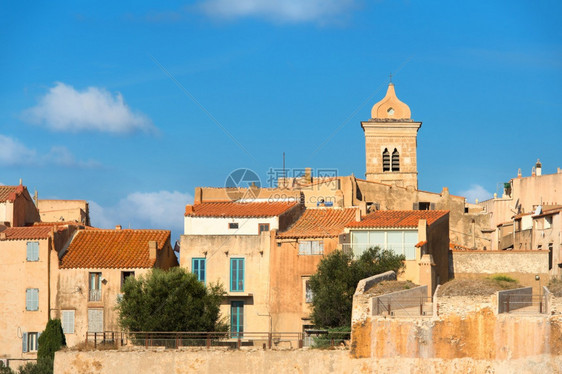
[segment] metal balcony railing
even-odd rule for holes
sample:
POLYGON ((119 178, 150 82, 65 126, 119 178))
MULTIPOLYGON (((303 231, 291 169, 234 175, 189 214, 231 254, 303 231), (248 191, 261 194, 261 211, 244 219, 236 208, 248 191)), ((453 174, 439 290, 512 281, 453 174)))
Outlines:
POLYGON ((89 301, 101 301, 101 290, 91 289, 89 291, 89 301))

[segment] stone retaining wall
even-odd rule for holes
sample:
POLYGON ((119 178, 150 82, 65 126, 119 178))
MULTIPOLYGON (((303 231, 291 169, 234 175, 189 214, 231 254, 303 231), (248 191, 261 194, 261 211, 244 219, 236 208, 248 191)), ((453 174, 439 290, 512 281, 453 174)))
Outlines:
POLYGON ((172 351, 141 351, 128 352, 114 351, 100 351, 84 352, 62 351, 56 353, 54 374, 79 374, 150 373, 173 373, 177 374, 190 373, 212 374, 221 373, 275 374, 296 373, 308 374, 319 373, 372 373, 409 374, 446 373, 456 374, 475 373, 508 373, 512 374, 535 373, 557 373, 562 366, 562 356, 539 355, 520 359, 500 360, 477 360, 469 358, 449 359, 417 359, 400 357, 380 359, 355 359, 350 356, 348 351, 305 350, 289 351, 224 351, 220 350, 172 351))

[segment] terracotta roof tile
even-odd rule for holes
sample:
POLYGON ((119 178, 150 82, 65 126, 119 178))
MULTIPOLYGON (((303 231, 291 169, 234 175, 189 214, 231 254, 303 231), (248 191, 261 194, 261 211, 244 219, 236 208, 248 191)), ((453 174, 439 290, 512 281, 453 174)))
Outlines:
POLYGON ((141 230, 124 229, 120 230, 79 230, 76 234, 60 262, 60 269, 81 268, 150 268, 154 267, 155 259, 149 259, 149 241, 157 241, 157 250, 161 250, 170 238, 170 231, 164 230, 141 230))
POLYGON ((278 238, 297 238, 332 237, 341 234, 346 224, 355 220, 357 208, 340 209, 336 208, 322 208, 320 209, 307 209, 303 214, 288 230, 277 235, 278 238))
POLYGON ((355 228, 414 228, 418 226, 419 220, 423 219, 427 220, 428 225, 430 225, 442 217, 449 213, 449 211, 443 210, 411 210, 407 211, 389 210, 383 211, 381 210, 367 215, 360 220, 362 221, 349 223, 346 227, 355 228))
POLYGON ((22 184, 17 186, 0 186, 0 202, 3 202, 8 201, 13 202, 16 198, 17 195, 22 193, 25 188, 22 184))
POLYGON ((41 239, 47 239, 51 235, 53 231, 53 227, 49 226, 40 226, 38 227, 33 226, 29 227, 10 227, 1 232, 0 233, 2 237, 5 235, 5 240, 18 240, 41 239))
POLYGON ((207 202, 186 206, 186 216, 199 217, 270 217, 277 216, 283 213, 297 205, 297 202, 260 202, 240 203, 230 201, 226 202, 207 202))

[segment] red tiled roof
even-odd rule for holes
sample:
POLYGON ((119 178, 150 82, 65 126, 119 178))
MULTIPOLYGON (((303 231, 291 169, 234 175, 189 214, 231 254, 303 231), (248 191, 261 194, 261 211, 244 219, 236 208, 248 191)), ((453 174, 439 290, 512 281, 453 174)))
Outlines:
POLYGON ((10 201, 13 202, 16 198, 16 196, 20 194, 24 191, 25 187, 23 185, 19 185, 17 186, 0 186, 0 202, 10 201))
POLYGON ((352 208, 346 209, 327 208, 323 209, 307 209, 303 214, 288 230, 277 235, 280 238, 300 238, 327 237, 336 236, 342 233, 345 226, 347 224, 355 219, 357 209, 352 208))
POLYGON ((464 251, 470 251, 474 250, 474 249, 451 242, 450 241, 449 247, 451 250, 464 251))
POLYGON ((40 226, 36 227, 32 226, 30 227, 10 227, 1 232, 0 233, 1 236, 6 236, 5 240, 17 240, 40 239, 46 239, 50 236, 53 231, 53 227, 49 226, 40 226))
POLYGON ((259 202, 241 203, 229 201, 227 202, 207 202, 191 205, 187 205, 185 215, 195 217, 268 217, 277 216, 285 212, 298 204, 295 202, 259 202))
POLYGON ((149 241, 156 241, 158 250, 162 249, 170 237, 170 231, 164 230, 141 230, 124 229, 120 230, 79 230, 76 234, 60 262, 60 269, 81 268, 150 268, 154 267, 155 259, 149 259, 149 241))
POLYGON ((449 213, 449 211, 443 210, 410 210, 406 211, 388 210, 380 210, 367 215, 361 221, 349 223, 346 227, 355 228, 413 228, 418 226, 419 220, 423 219, 427 220, 427 224, 431 226, 435 221, 449 213))

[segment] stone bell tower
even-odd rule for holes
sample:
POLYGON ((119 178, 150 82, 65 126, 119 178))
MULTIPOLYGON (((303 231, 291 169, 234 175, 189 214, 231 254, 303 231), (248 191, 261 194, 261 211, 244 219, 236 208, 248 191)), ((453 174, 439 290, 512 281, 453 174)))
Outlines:
POLYGON ((394 83, 389 83, 386 96, 372 107, 371 120, 360 122, 365 134, 366 156, 366 180, 373 181, 404 187, 413 186, 416 190, 418 186, 417 173, 417 133, 422 124, 411 119, 410 108, 396 97, 394 83))

